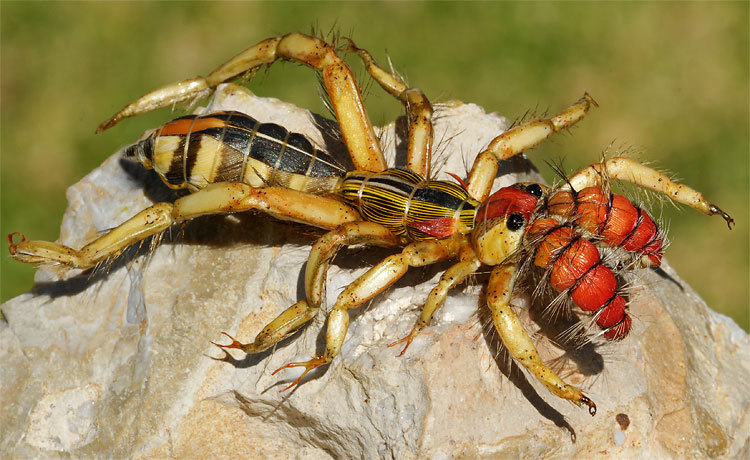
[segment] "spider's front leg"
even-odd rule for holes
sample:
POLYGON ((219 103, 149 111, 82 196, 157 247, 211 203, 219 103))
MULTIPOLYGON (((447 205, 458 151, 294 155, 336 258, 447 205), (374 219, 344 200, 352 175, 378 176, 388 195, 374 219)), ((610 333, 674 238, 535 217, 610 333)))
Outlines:
POLYGON ((431 158, 434 133, 432 123, 433 109, 425 94, 418 88, 409 87, 402 81, 379 66, 369 52, 356 46, 350 39, 348 51, 357 53, 363 61, 367 70, 383 89, 399 100, 405 105, 409 124, 408 133, 407 168, 430 180, 431 158))
POLYGON ((409 268, 430 265, 457 255, 465 238, 462 234, 442 240, 429 240, 409 244, 399 253, 386 258, 348 286, 339 296, 328 318, 326 337, 326 346, 324 354, 307 361, 290 363, 276 370, 274 374, 283 369, 294 367, 304 367, 305 371, 298 378, 282 391, 291 388, 300 382, 308 372, 320 366, 330 363, 340 351, 347 333, 349 322, 349 309, 358 307, 386 289, 403 276, 409 268))
POLYGON ((177 199, 174 203, 162 202, 149 207, 102 236, 78 250, 52 242, 23 240, 16 243, 13 238, 15 234, 8 235, 10 255, 20 262, 65 265, 75 268, 89 268, 119 253, 130 245, 163 231, 173 224, 185 221, 202 215, 241 212, 252 210, 259 210, 282 219, 291 220, 325 228, 334 228, 345 222, 359 220, 359 214, 352 208, 334 199, 312 195, 280 187, 269 187, 255 188, 239 182, 222 182, 209 185, 195 193, 177 199))
POLYGON ((494 180, 497 174, 499 161, 509 158, 537 145, 555 133, 570 127, 582 119, 591 107, 597 105, 592 97, 587 93, 571 106, 551 118, 545 118, 531 121, 512 128, 494 139, 485 150, 476 157, 468 178, 468 190, 471 196, 478 200, 483 202, 489 194, 494 180))
POLYGON ((579 191, 586 187, 601 186, 606 177, 623 181, 627 181, 663 194, 673 200, 691 207, 707 215, 719 215, 726 220, 729 229, 734 224, 734 220, 717 206, 706 201, 702 194, 686 185, 676 183, 664 174, 627 157, 615 157, 600 163, 594 163, 572 176, 564 187, 579 191))
POLYGON ((511 297, 518 268, 512 265, 499 265, 493 270, 489 282, 487 296, 489 307, 492 313, 493 322, 504 344, 512 356, 535 375, 538 380, 542 383, 554 394, 559 397, 573 402, 577 405, 585 404, 589 409, 589 413, 593 416, 596 412, 596 405, 579 389, 566 383, 551 369, 543 363, 534 344, 510 305, 511 297))
POLYGON ((270 64, 278 59, 286 59, 302 63, 319 71, 339 123, 344 141, 349 151, 356 169, 377 172, 383 171, 387 166, 351 70, 330 45, 320 39, 297 33, 293 33, 280 37, 269 38, 243 51, 213 71, 206 77, 197 77, 168 85, 150 92, 124 107, 98 128, 98 132, 108 129, 123 119, 186 101, 191 101, 210 95, 219 84, 233 80, 266 64, 270 64))

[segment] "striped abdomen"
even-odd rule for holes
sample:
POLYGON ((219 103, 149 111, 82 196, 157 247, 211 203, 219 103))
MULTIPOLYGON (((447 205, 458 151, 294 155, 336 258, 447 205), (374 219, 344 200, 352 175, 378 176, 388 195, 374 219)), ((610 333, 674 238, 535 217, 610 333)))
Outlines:
POLYGON ((405 169, 395 168, 376 174, 358 171, 348 173, 340 191, 345 200, 357 208, 364 219, 383 225, 395 234, 413 240, 444 238, 455 233, 467 233, 471 231, 479 202, 471 198, 467 192, 459 185, 448 181, 429 181, 414 172, 405 169))
POLYGON ((127 149, 126 155, 136 157, 146 168, 155 170, 169 187, 176 189, 188 188, 194 191, 212 183, 227 181, 242 182, 255 187, 266 186, 281 186, 312 193, 333 192, 346 172, 328 153, 316 148, 305 135, 290 132, 281 126, 271 123, 260 123, 248 115, 238 112, 218 112, 199 116, 193 115, 182 117, 167 123, 147 137, 127 149))

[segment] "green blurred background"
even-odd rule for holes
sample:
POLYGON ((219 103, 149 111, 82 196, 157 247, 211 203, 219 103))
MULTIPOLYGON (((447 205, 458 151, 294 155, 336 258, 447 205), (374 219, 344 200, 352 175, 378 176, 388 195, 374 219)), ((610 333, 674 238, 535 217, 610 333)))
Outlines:
MULTIPOLYGON (((527 112, 560 111, 588 90, 602 106, 569 134, 558 135, 530 154, 549 181, 554 176, 541 160, 563 158, 569 172, 597 160, 608 144, 630 146, 637 157, 672 172, 732 214, 738 224, 730 233, 721 218, 709 218, 689 210, 663 207, 673 243, 666 254, 671 264, 715 309, 736 319, 746 331, 749 327, 749 198, 750 124, 748 3, 142 3, 0 3, 0 103, 1 235, 18 230, 35 239, 56 240, 66 203, 65 189, 103 161, 112 152, 175 115, 164 111, 130 120, 101 135, 93 135, 97 125, 126 103, 161 84, 207 72, 244 48, 264 38, 286 32, 337 29, 385 62, 386 50, 398 70, 436 102, 452 99, 474 102, 515 120, 527 112)), ((284 63, 255 79, 250 86, 257 94, 274 96, 325 114, 312 70, 284 63)), ((31 288, 34 267, 14 262, 4 252, 0 260, 2 301, 31 288)), ((400 106, 373 88, 366 102, 377 125, 402 113, 400 106)))

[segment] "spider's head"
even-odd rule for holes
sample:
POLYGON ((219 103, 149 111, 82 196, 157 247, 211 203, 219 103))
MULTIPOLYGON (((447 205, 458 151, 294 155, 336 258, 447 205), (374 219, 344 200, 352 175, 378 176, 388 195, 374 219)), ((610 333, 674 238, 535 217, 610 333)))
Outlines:
POLYGON ((526 225, 539 200, 546 191, 546 187, 535 183, 519 183, 512 186, 503 188, 491 195, 478 209, 472 234, 472 242, 478 256, 482 263, 489 265, 499 265, 521 245, 526 225))

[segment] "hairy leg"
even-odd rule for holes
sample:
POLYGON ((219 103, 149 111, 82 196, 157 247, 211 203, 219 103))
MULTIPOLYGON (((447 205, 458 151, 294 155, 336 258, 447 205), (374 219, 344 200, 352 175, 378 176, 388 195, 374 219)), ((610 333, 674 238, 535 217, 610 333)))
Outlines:
POLYGON ((566 383, 552 370, 543 363, 534 344, 510 305, 511 295, 513 290, 514 280, 517 270, 515 266, 502 265, 495 267, 490 278, 487 296, 495 327, 511 355, 515 359, 534 374, 538 380, 546 386, 552 393, 561 398, 571 401, 577 405, 586 404, 592 417, 596 412, 596 405, 581 390, 566 383))
POLYGON ((701 193, 685 185, 676 183, 664 174, 632 159, 624 157, 615 157, 600 163, 595 163, 585 168, 571 177, 566 187, 581 190, 586 187, 595 186, 600 186, 606 178, 610 178, 630 182, 663 194, 673 200, 691 207, 707 215, 722 215, 730 229, 735 221, 717 206, 706 201, 701 193))
POLYGON ((101 124, 96 131, 100 132, 113 126, 123 119, 161 108, 168 107, 180 102, 194 100, 210 95, 219 84, 233 80, 266 64, 270 64, 279 59, 287 59, 307 65, 320 72, 341 129, 342 134, 356 169, 379 172, 386 168, 386 164, 352 72, 331 46, 320 39, 297 33, 266 39, 238 54, 205 77, 197 77, 170 84, 150 92, 124 107, 109 119, 101 124))
POLYGON ((468 190, 471 196, 480 201, 484 201, 488 196, 497 173, 499 161, 509 158, 537 145, 555 133, 570 127, 582 119, 591 107, 597 104, 587 92, 581 99, 563 111, 552 117, 535 120, 516 126, 497 137, 491 142, 486 150, 477 156, 470 172, 468 180, 468 190))
POLYGON ((236 348, 250 354, 260 352, 269 348, 295 332, 313 318, 318 310, 324 298, 325 292, 327 270, 330 262, 341 248, 347 245, 364 244, 390 247, 398 245, 399 241, 388 229, 378 224, 367 222, 350 222, 342 225, 323 236, 314 245, 308 259, 305 276, 306 299, 301 300, 287 309, 265 326, 252 343, 241 343, 228 334, 224 332, 233 342, 228 345, 213 344, 223 348, 236 348))
POLYGON ((292 387, 301 381, 308 372, 320 366, 330 363, 340 351, 347 333, 349 322, 349 309, 358 307, 386 289, 403 276, 407 271, 409 267, 416 267, 428 265, 457 255, 462 238, 456 237, 442 240, 428 240, 407 245, 402 252, 388 257, 365 273, 346 288, 339 296, 328 318, 326 337, 326 346, 324 354, 308 361, 290 363, 278 369, 274 373, 290 367, 305 367, 303 374, 282 391, 292 387))
POLYGON ((430 174, 432 148, 434 135, 432 122, 433 108, 424 93, 418 88, 409 87, 399 79, 379 66, 369 52, 358 47, 350 40, 349 51, 356 52, 364 62, 369 73, 380 85, 387 92, 402 102, 405 106, 409 123, 409 132, 407 160, 407 168, 428 179, 430 174))
POLYGON ((345 222, 359 220, 359 215, 354 209, 334 199, 316 196, 278 187, 254 188, 246 184, 234 182, 223 182, 209 185, 195 193, 177 199, 174 204, 165 202, 158 203, 142 211, 122 224, 78 250, 52 242, 23 240, 17 243, 13 239, 15 233, 8 236, 10 254, 15 260, 30 263, 65 265, 76 268, 89 268, 112 256, 116 255, 132 244, 163 231, 174 224, 203 215, 239 212, 258 210, 282 219, 291 220, 325 228, 333 228, 345 222))

